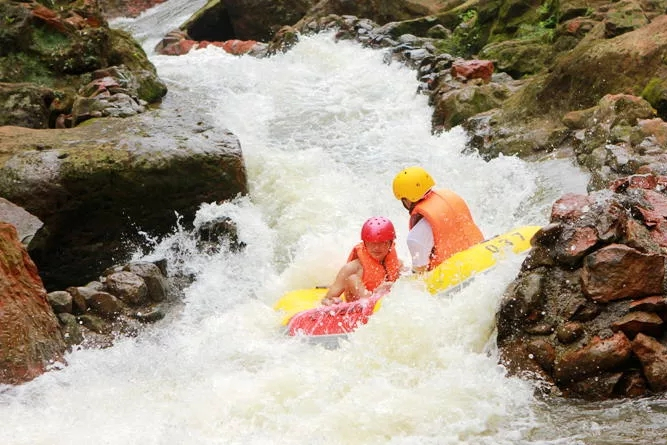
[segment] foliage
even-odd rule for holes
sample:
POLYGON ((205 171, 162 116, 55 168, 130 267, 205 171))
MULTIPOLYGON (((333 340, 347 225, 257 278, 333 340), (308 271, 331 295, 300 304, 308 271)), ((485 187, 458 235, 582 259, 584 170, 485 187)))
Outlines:
POLYGON ((531 40, 537 40, 545 43, 549 43, 553 42, 556 28, 560 19, 561 13, 558 0, 547 0, 536 9, 537 17, 537 23, 525 23, 520 25, 516 36, 518 39, 531 40))
POLYGON ((478 52, 483 45, 480 27, 478 21, 479 18, 478 13, 475 9, 470 9, 460 13, 457 17, 459 23, 454 30, 450 38, 438 41, 435 45, 438 51, 451 54, 458 57, 469 57, 478 52))

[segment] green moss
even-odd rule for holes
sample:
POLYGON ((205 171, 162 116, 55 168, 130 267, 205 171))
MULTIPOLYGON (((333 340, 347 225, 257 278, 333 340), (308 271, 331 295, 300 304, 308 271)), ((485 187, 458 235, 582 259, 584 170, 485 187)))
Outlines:
POLYGON ((661 100, 663 96, 667 94, 667 82, 660 78, 651 78, 641 93, 641 97, 650 103, 653 107, 657 108, 657 103, 661 100))
POLYGON ((110 66, 117 65, 124 65, 132 71, 146 70, 151 72, 155 72, 155 68, 149 60, 146 54, 138 42, 128 33, 124 31, 116 29, 110 29, 108 37, 109 41, 109 48, 108 61, 110 66))
POLYGON ((62 152, 61 174, 65 181, 88 180, 88 175, 93 174, 104 177, 113 171, 118 172, 123 172, 126 168, 126 164, 131 161, 131 156, 126 150, 118 150, 103 146, 91 147, 84 150, 80 149, 67 150, 62 152), (105 168, 100 168, 101 165, 105 165, 105 168))
POLYGON ((12 53, 4 57, 0 57, 0 81, 12 83, 27 82, 50 87, 53 86, 53 74, 51 70, 42 64, 39 60, 28 54, 24 53, 12 53))
POLYGON ((517 33, 516 38, 520 40, 524 40, 539 41, 544 43, 548 43, 552 42, 555 34, 555 27, 548 28, 550 27, 539 25, 520 25, 517 33))
POLYGON ((38 26, 34 28, 33 39, 36 51, 41 54, 46 54, 50 52, 61 51, 67 49, 70 44, 70 40, 66 35, 50 30, 46 28, 38 26))

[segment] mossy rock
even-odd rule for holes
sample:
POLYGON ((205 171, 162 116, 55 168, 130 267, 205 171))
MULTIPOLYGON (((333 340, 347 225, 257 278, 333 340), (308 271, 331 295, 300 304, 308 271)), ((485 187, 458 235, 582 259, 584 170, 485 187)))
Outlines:
POLYGON ((31 101, 22 101, 21 109, 14 107, 10 116, 5 117, 4 122, 34 128, 44 128, 43 121, 52 129, 59 114, 70 114, 74 95, 81 87, 90 81, 90 73, 115 66, 124 66, 131 72, 138 84, 135 89, 139 99, 152 103, 159 101, 167 92, 166 85, 160 80, 154 67, 137 41, 129 34, 121 30, 111 29, 101 15, 96 3, 83 1, 69 2, 47 2, 40 2, 52 10, 55 18, 46 22, 31 13, 24 3, 0 1, 0 82, 34 84, 33 90, 50 88, 55 99, 42 100, 38 97, 31 101), (67 21, 65 17, 71 17, 74 12, 77 17, 85 17, 84 28, 79 29, 67 21), (39 123, 29 119, 18 119, 16 116, 32 114, 39 108, 49 109, 52 105, 52 109, 37 114, 39 123))
POLYGON ((485 59, 493 60, 495 68, 499 71, 508 73, 515 79, 535 74, 547 68, 550 64, 554 57, 554 51, 552 45, 544 43, 538 40, 509 40, 487 45, 479 52, 479 57, 485 59))
POLYGON ((667 79, 654 77, 650 79, 642 91, 641 96, 651 104, 651 106, 655 108, 659 117, 666 121, 667 121, 667 79))
POLYGON ((0 195, 23 207, 44 222, 44 227, 35 236, 30 246, 30 255, 37 264, 47 289, 63 288, 72 283, 95 279, 100 270, 127 259, 137 246, 145 244, 145 235, 158 238, 173 232, 178 214, 182 219, 181 224, 189 227, 201 203, 227 200, 248 192, 245 167, 238 138, 203 121, 200 116, 176 115, 168 110, 153 110, 130 119, 110 118, 89 120, 85 125, 66 130, 32 130, 24 128, 0 127, 0 195))

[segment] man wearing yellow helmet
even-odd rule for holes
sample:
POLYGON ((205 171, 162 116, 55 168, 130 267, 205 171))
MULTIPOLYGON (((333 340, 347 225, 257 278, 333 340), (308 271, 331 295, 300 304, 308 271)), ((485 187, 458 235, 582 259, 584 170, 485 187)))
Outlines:
POLYGON ((467 205, 461 197, 450 190, 442 189, 433 189, 435 182, 429 173, 421 167, 409 167, 397 174, 393 182, 393 191, 395 196, 410 213, 409 231, 407 242, 412 258, 412 270, 419 273, 431 270, 455 253, 466 249, 484 240, 481 230, 474 221, 467 205))

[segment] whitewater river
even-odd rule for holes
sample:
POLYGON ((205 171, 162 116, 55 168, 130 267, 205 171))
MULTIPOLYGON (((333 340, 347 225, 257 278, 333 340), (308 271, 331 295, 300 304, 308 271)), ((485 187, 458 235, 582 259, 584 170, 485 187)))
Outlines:
POLYGON ((147 259, 167 257, 171 268, 195 276, 182 310, 134 339, 121 339, 110 349, 75 351, 67 356, 68 365, 19 387, 0 387, 0 445, 69 444, 159 445, 240 444, 389 444, 393 445, 500 444, 664 444, 667 404, 664 399, 587 403, 537 396, 534 384, 506 376, 494 350, 494 318, 503 290, 519 270, 521 258, 508 261, 459 292, 435 299, 413 284, 399 282, 376 315, 338 348, 330 349, 281 334, 280 317, 271 306, 287 290, 330 283, 358 236, 361 224, 372 215, 391 217, 397 227, 399 255, 406 260, 407 213, 390 192, 394 174, 409 165, 422 165, 430 171, 439 185, 455 190, 465 198, 486 237, 526 224, 546 224, 552 202, 566 192, 585 192, 586 177, 564 159, 530 164, 508 156, 485 162, 476 155, 461 155, 466 138, 460 130, 432 137, 427 97, 417 94, 416 73, 397 64, 383 64, 383 54, 349 42, 334 43, 331 34, 305 38, 290 52, 267 59, 231 56, 213 47, 178 57, 156 56, 152 49, 162 35, 185 20, 203 1, 171 0, 135 20, 117 20, 114 25, 131 31, 146 49, 170 91, 162 107, 197 113, 221 130, 227 128, 239 137, 248 169, 250 196, 226 204, 202 203, 196 223, 225 215, 237 223, 245 250, 206 255, 193 248, 192 234, 183 229, 157 245, 147 259))

